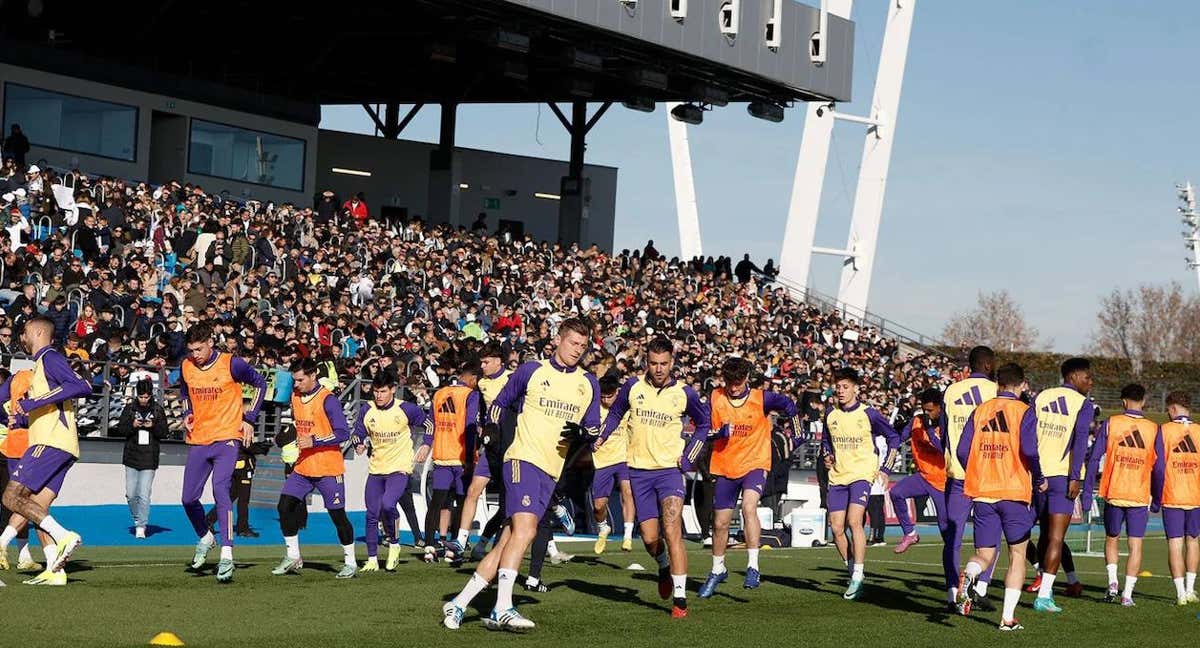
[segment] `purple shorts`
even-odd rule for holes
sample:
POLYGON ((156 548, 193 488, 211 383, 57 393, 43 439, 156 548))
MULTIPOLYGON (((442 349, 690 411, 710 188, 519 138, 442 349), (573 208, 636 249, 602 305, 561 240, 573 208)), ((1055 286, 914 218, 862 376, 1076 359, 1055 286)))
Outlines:
POLYGON ((1149 512, 1147 506, 1133 507, 1125 507, 1112 505, 1106 503, 1104 511, 1104 522, 1106 537, 1118 537, 1124 524, 1128 537, 1141 538, 1145 536, 1149 517, 1149 512))
POLYGON ((307 477, 293 471, 287 478, 281 491, 281 495, 288 495, 302 500, 315 489, 320 492, 327 510, 343 509, 345 505, 345 486, 343 476, 307 477))
POLYGON ((493 478, 490 465, 486 452, 481 452, 476 460, 472 474, 472 480, 478 477, 482 477, 490 480, 493 478))
POLYGON ((629 470, 626 463, 621 462, 601 468, 595 470, 592 485, 592 499, 604 499, 609 497, 620 481, 628 482, 630 479, 629 470))
POLYGON ((871 482, 864 480, 859 480, 847 485, 829 485, 827 499, 828 512, 846 511, 850 505, 855 504, 865 508, 867 505, 871 488, 871 482))
POLYGON ((1008 500, 992 503, 973 501, 972 506, 974 517, 974 544, 976 548, 997 548, 1002 536, 1009 546, 1028 540, 1036 519, 1033 508, 1027 503, 1008 500))
POLYGON ((11 476, 16 469, 22 459, 18 458, 6 458, 8 473, 11 476))
POLYGON ((466 490, 464 483, 464 468, 461 466, 448 466, 434 465, 429 483, 432 490, 448 490, 459 496, 463 496, 466 490))
POLYGON ((1070 516, 1074 514, 1075 502, 1068 497, 1069 478, 1065 476, 1046 477, 1048 489, 1043 493, 1034 488, 1034 507, 1039 517, 1050 515, 1066 515, 1070 516))
POLYGON ((30 446, 17 465, 10 473, 10 479, 21 484, 35 494, 47 488, 56 494, 60 493, 68 471, 77 459, 68 452, 54 447, 39 444, 30 446))
POLYGON ((678 497, 681 501, 685 495, 684 474, 677 468, 649 469, 640 469, 630 468, 629 473, 636 514, 636 521, 640 524, 645 521, 658 519, 661 515, 660 502, 669 497, 678 497))
POLYGON ((1200 508, 1194 509, 1184 509, 1169 507, 1162 507, 1162 514, 1163 525, 1167 538, 1172 539, 1186 536, 1192 538, 1200 536, 1200 508))
POLYGON ((729 478, 722 476, 716 476, 714 495, 714 509, 720 510, 735 509, 740 495, 745 491, 754 491, 761 497, 764 491, 767 475, 767 470, 753 470, 738 478, 729 478))
POLYGON ((529 513, 534 515, 540 520, 548 510, 557 482, 540 468, 529 462, 514 459, 503 462, 502 477, 504 486, 505 512, 510 517, 517 513, 529 513))

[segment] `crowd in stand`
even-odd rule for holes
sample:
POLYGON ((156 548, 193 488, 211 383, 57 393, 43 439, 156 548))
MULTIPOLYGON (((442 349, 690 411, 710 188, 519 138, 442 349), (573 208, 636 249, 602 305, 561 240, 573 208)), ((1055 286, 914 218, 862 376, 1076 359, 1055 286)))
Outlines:
POLYGON ((611 368, 626 376, 641 367, 647 341, 664 334, 678 342, 677 372, 703 393, 726 355, 741 354, 751 360, 772 388, 795 397, 813 421, 832 392, 831 371, 849 363, 866 377, 865 401, 887 412, 916 410, 915 393, 951 381, 952 362, 942 356, 901 354, 897 342, 875 330, 798 301, 773 282, 773 262, 760 270, 746 257, 734 267, 730 259, 668 260, 649 243, 644 249, 610 254, 595 247, 566 246, 490 231, 483 217, 469 230, 421 222, 381 222, 360 195, 344 202, 326 190, 309 205, 239 203, 188 184, 150 185, 31 166, 22 169, 9 159, 0 173, 0 205, 10 222, 0 234, 3 263, 0 275, 0 355, 13 354, 23 322, 39 311, 56 321, 55 340, 96 376, 97 387, 129 393, 140 372, 156 373, 168 385, 178 380, 175 368, 184 354, 183 331, 201 319, 217 321, 220 346, 269 371, 283 371, 295 359, 312 356, 326 361, 343 385, 393 366, 418 400, 427 399, 451 372, 445 357, 469 340, 500 339, 512 365, 547 353, 559 322, 578 313, 595 322, 592 368, 599 376, 611 368), (142 369, 99 367, 106 361, 142 365, 142 369))

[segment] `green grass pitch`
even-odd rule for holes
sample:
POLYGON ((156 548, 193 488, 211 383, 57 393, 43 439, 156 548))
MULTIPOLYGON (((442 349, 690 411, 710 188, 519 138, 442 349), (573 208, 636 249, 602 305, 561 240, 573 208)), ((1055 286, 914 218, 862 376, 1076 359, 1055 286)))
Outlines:
MULTIPOLYGON (((554 589, 545 595, 516 591, 517 606, 539 626, 529 635, 489 633, 478 620, 494 602, 494 589, 479 596, 458 632, 440 626, 440 606, 462 586, 472 569, 424 564, 406 547, 405 560, 395 573, 363 574, 350 582, 333 579, 341 554, 336 547, 307 547, 304 574, 274 578, 269 573, 282 551, 271 548, 239 548, 238 569, 234 584, 219 587, 210 571, 200 576, 184 571, 192 548, 81 548, 65 589, 22 586, 16 572, 0 572, 8 586, 0 591, 0 646, 140 646, 160 631, 173 631, 189 646, 285 647, 384 646, 737 646, 970 646, 974 645, 1053 646, 1185 646, 1200 640, 1200 606, 1174 607, 1174 588, 1167 571, 1165 540, 1148 537, 1144 567, 1154 574, 1138 580, 1136 609, 1103 604, 1104 570, 1102 557, 1076 558, 1087 590, 1083 599, 1056 598, 1066 611, 1054 618, 1031 610, 1033 594, 1024 594, 1017 615, 1027 630, 1012 634, 997 631, 998 613, 962 617, 945 613, 939 564, 940 544, 920 544, 898 557, 890 547, 869 550, 866 589, 860 602, 843 602, 844 569, 832 548, 767 550, 762 553, 763 585, 753 592, 741 588, 745 551, 729 552, 730 578, 711 600, 699 600, 695 593, 711 563, 708 553, 696 546, 690 553, 690 619, 670 620, 668 603, 658 600, 652 571, 629 571, 629 563, 652 564, 638 544, 630 555, 611 550, 602 556, 592 556, 590 543, 564 543, 562 547, 578 554, 573 563, 545 568, 544 578, 554 589)), ((997 602, 1003 591, 993 585, 992 596, 997 602)))

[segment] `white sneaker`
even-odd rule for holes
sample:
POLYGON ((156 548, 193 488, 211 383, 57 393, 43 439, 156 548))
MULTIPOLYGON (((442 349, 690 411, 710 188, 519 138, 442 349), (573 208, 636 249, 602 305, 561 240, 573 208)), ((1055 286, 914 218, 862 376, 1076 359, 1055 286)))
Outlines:
POLYGON ((146 539, 145 527, 140 526, 136 527, 135 534, 135 538, 142 539, 146 539))
POLYGON ((570 562, 575 556, 566 552, 558 552, 550 557, 552 565, 557 565, 570 562))
POLYGON ((711 547, 713 543, 713 540, 711 536, 707 536, 709 537, 704 538, 702 542, 702 546, 707 547, 711 547))
POLYGON ((491 630, 507 630, 515 632, 525 632, 534 628, 535 624, 530 620, 524 617, 513 607, 508 610, 499 614, 496 610, 493 610, 490 616, 483 619, 483 623, 486 629, 491 630))

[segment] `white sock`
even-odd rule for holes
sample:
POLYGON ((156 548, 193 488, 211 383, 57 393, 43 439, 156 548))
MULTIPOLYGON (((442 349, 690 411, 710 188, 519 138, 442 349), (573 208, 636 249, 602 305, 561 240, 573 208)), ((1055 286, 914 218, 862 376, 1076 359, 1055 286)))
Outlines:
POLYGON ((632 539, 632 535, 634 527, 634 523, 624 523, 624 538, 628 540, 632 539))
POLYGON ((980 596, 986 597, 989 584, 989 581, 978 580, 975 585, 975 589, 976 593, 980 596))
POLYGON ((17 535, 17 530, 11 526, 7 526, 0 535, 0 550, 6 549, 11 542, 17 535))
POLYGON ((952 587, 947 590, 947 599, 948 603, 955 603, 957 598, 957 587, 952 587))
POLYGON ((863 580, 864 576, 864 567, 863 563, 855 563, 853 567, 852 575, 851 580, 863 580))
MULTIPOLYGON (((559 554, 559 551, 555 542, 552 538, 548 543, 547 548, 547 555, 552 556, 559 554)), ((509 608, 503 608, 503 610, 507 610, 509 608)))
POLYGON ((1014 620, 1015 610, 1019 601, 1021 590, 1018 588, 1007 588, 1006 586, 1005 590, 1002 614, 1002 622, 1010 623, 1014 620))
POLYGON ((1126 575, 1125 585, 1123 594, 1123 598, 1132 598, 1132 594, 1138 577, 1134 576, 1126 575))
POLYGON ((967 562, 964 571, 968 578, 971 579, 978 577, 982 573, 983 567, 978 563, 973 560, 967 562))
POLYGON ((284 537, 286 548, 286 554, 289 559, 298 559, 301 557, 298 536, 286 536, 284 537))
POLYGON ((1173 579, 1176 590, 1178 599, 1184 598, 1186 594, 1186 588, 1184 582, 1184 577, 1177 577, 1173 579))
POLYGON ((526 579, 526 585, 533 587, 535 587, 540 583, 540 579, 529 575, 526 579))
POLYGON ((48 544, 43 546, 43 551, 47 566, 48 567, 55 561, 58 555, 57 545, 53 544, 48 544))
POLYGON ((1186 572, 1186 588, 1188 592, 1195 592, 1196 572, 1186 572))
POLYGON ((471 577, 466 584, 460 594, 455 597, 453 601, 459 608, 466 609, 473 599, 488 586, 488 581, 483 578, 476 572, 471 577))
POLYGON ((355 544, 342 545, 344 556, 344 564, 350 566, 356 566, 355 544))
POLYGON ((725 566, 725 556, 717 556, 713 555, 713 562, 712 573, 717 574, 725 573, 727 570, 725 566))
POLYGON ((459 529, 456 539, 460 547, 465 547, 467 542, 469 538, 469 529, 459 529))
POLYGON ((1053 585, 1056 579, 1056 574, 1043 573, 1041 582, 1038 594, 1038 598, 1053 598, 1053 585))
POLYGON ((207 545, 211 545, 215 543, 215 539, 213 534, 211 531, 207 531, 199 540, 200 543, 207 545))
POLYGON ((515 581, 517 574, 516 570, 506 569, 498 569, 498 592, 495 606, 495 610, 499 612, 504 612, 514 607, 512 598, 515 581))
POLYGON ((1070 571, 1066 573, 1066 575, 1068 584, 1073 585, 1079 582, 1077 578, 1076 572, 1070 571))
POLYGON ((233 546, 222 546, 220 550, 220 560, 233 560, 233 546))
POLYGON ((51 515, 46 515, 38 526, 53 538, 56 542, 68 533, 67 529, 57 522, 51 515))
POLYGON ((759 555, 760 549, 758 548, 747 549, 748 557, 748 568, 759 569, 759 555))
POLYGON ((611 526, 605 521, 597 523, 598 531, 598 536, 607 536, 611 531, 611 526))
POLYGON ((673 598, 686 598, 686 586, 687 574, 679 575, 672 574, 673 590, 673 598))
POLYGON ((1117 570, 1117 564, 1106 564, 1106 570, 1108 578, 1109 588, 1112 589, 1116 589, 1118 581, 1117 570))

